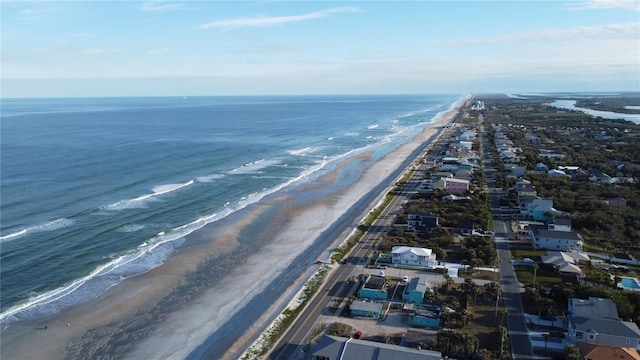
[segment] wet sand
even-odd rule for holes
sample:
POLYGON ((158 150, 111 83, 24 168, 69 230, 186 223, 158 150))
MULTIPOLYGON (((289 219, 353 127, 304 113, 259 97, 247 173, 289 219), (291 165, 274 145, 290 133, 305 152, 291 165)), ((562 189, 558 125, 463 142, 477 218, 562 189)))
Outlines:
MULTIPOLYGON (((115 358, 138 359, 162 358, 167 359, 197 358, 204 354, 224 354, 222 358, 237 358, 275 318, 317 268, 312 262, 322 257, 327 261, 331 249, 357 225, 351 221, 350 226, 335 226, 338 220, 374 187, 384 181, 391 169, 396 169, 421 145, 437 133, 456 114, 455 110, 445 115, 438 123, 427 128, 411 141, 371 164, 356 182, 327 198, 302 204, 289 194, 268 199, 220 225, 199 232, 195 245, 185 246, 169 257, 164 264, 146 273, 126 280, 110 289, 97 299, 65 311, 45 321, 15 323, 2 334, 0 358, 9 359, 115 358), (251 224, 265 216, 269 224, 255 244, 243 245, 242 235, 251 224), (332 239, 324 239, 325 248, 310 250, 324 232, 332 239), (211 346, 221 347, 212 353, 211 346)), ((313 185, 330 191, 331 184, 347 166, 343 164, 313 185)), ((362 154, 358 161, 368 161, 371 154, 362 154)))

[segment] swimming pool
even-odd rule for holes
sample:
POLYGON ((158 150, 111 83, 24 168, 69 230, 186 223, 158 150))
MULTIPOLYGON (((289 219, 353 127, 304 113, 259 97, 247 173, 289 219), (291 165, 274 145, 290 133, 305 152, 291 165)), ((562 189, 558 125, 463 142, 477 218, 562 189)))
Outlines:
POLYGON ((629 290, 640 291, 640 283, 636 278, 626 277, 621 277, 618 286, 626 290, 629 290))

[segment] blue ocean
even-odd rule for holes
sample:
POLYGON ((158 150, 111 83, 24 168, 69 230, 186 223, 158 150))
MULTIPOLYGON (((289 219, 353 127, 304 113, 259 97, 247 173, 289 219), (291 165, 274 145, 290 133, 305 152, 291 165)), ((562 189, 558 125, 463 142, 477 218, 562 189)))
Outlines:
POLYGON ((186 236, 208 224, 218 221, 269 195, 306 184, 333 169, 339 161, 366 151, 379 158, 413 137, 461 99, 462 95, 429 95, 363 96, 182 97, 144 98, 7 99, 1 100, 0 237, 0 320, 4 326, 13 321, 50 315, 70 306, 91 300, 125 279, 158 266, 186 241, 186 236))

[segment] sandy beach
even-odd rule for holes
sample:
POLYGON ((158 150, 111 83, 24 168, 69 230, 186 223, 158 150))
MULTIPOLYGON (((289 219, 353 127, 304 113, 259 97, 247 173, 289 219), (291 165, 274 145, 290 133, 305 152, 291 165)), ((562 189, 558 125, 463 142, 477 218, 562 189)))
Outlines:
MULTIPOLYGON (((314 260, 328 260, 332 249, 350 233, 357 222, 350 221, 348 226, 336 225, 338 220, 374 187, 385 181, 391 169, 397 169, 420 146, 437 134, 441 128, 452 120, 459 109, 454 109, 445 114, 439 122, 428 127, 419 135, 379 160, 373 161, 370 154, 362 154, 356 158, 347 159, 334 170, 313 184, 314 191, 322 191, 331 195, 312 201, 302 201, 287 193, 268 198, 219 224, 203 228, 160 266, 144 274, 127 279, 98 298, 60 313, 46 321, 13 323, 2 335, 0 354, 1 359, 125 358, 130 359, 172 359, 199 358, 201 354, 208 354, 212 343, 220 346, 218 353, 227 359, 237 358, 275 318, 318 267, 314 260), (345 189, 332 191, 333 183, 351 160, 368 165, 360 178, 345 189), (266 223, 255 242, 247 245, 242 239, 252 232, 250 228, 256 222, 266 223), (310 250, 318 244, 327 244, 324 248, 310 250)), ((365 206, 370 210, 376 201, 365 206)))

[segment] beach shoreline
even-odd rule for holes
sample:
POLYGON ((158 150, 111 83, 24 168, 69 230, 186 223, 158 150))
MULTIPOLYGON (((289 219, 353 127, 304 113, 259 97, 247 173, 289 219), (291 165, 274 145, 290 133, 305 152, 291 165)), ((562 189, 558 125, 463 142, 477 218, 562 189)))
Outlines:
MULTIPOLYGON (((314 272, 312 265, 290 272, 297 265, 286 261, 293 259, 308 262, 303 253, 313 242, 314 236, 324 231, 369 189, 384 180, 385 170, 398 167, 417 148, 453 119, 461 107, 462 103, 450 110, 437 122, 426 127, 421 134, 370 165, 356 182, 331 197, 300 206, 288 195, 273 197, 243 212, 243 216, 232 219, 219 226, 208 241, 200 240, 177 251, 160 266, 144 274, 127 279, 110 289, 98 298, 64 311, 46 319, 12 324, 2 335, 1 358, 33 358, 43 359, 82 358, 85 354, 100 355, 109 354, 109 350, 118 349, 112 357, 133 358, 186 358, 199 348, 236 313, 241 310, 257 295, 263 293, 272 281, 281 281, 286 292, 249 326, 250 330, 242 338, 232 339, 229 356, 236 356, 246 349, 275 318, 280 307, 284 306, 314 272), (191 297, 182 293, 176 304, 169 304, 161 311, 154 310, 186 282, 187 275, 195 273, 212 258, 224 259, 229 269, 213 275, 216 286, 210 289, 201 289, 191 297), (279 216, 269 219, 275 240, 259 247, 259 253, 251 254, 254 248, 240 244, 241 232, 254 221, 272 213, 276 208, 279 216), (220 293, 239 301, 229 303, 220 298, 220 293), (138 325, 141 329, 139 333, 129 331, 138 325), (220 324, 210 324, 211 319, 217 320, 220 324), (282 274, 274 280, 271 274, 282 274), (108 346, 102 346, 105 341, 112 341, 108 346), (126 343, 116 348, 112 345, 126 343)), ((334 177, 341 169, 339 167, 320 181, 320 186, 330 187, 334 177)), ((341 237, 352 229, 344 228, 341 237)), ((367 160, 367 155, 359 160, 367 160)), ((324 249, 323 254, 331 254, 324 249)))
MULTIPOLYGON (((381 168, 384 167, 386 161, 392 162, 398 166, 402 163, 402 160, 413 154, 422 144, 436 140, 440 135, 443 129, 452 122, 459 113, 461 109, 468 105, 468 98, 454 109, 447 111, 442 117, 442 119, 430 126, 425 128, 421 133, 414 137, 412 141, 403 145, 389 154, 382 160, 378 162, 368 170, 368 175, 376 171, 376 165, 381 168)), ((236 347, 230 349, 230 353, 237 354, 244 348, 243 352, 236 358, 254 358, 248 355, 251 351, 256 352, 261 350, 269 330, 274 327, 282 316, 278 315, 269 325, 263 333, 258 336, 250 346, 240 340, 235 343, 236 347)), ((286 298, 288 302, 284 309, 298 306, 302 297, 303 283, 298 292, 286 298)), ((356 229, 353 229, 342 236, 340 242, 336 244, 332 244, 333 248, 341 245, 356 229)), ((329 263, 333 251, 328 251, 326 258, 322 259, 325 264, 329 263)), ((369 206, 372 211, 379 203, 374 202, 369 206)), ((315 272, 305 280, 308 281, 318 272, 315 272)), ((380 200, 387 191, 380 194, 380 200)), ((335 268, 333 267, 329 269, 330 273, 335 268)), ((389 184, 388 190, 393 184, 389 184)))

